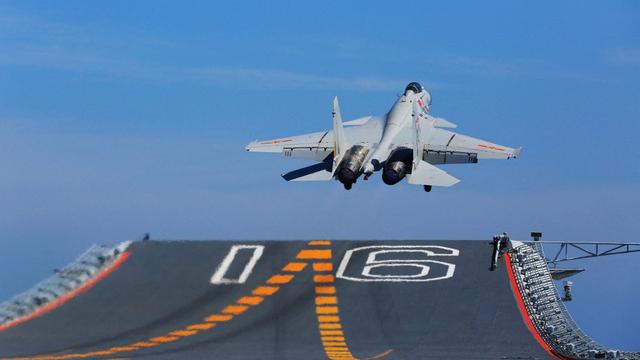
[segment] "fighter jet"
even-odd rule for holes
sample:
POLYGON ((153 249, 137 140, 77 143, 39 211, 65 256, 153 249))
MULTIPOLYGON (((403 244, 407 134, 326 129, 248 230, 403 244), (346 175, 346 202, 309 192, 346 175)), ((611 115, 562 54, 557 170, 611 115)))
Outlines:
POLYGON ((511 148, 446 130, 458 126, 440 117, 431 116, 430 111, 432 100, 431 94, 418 82, 410 82, 385 116, 367 116, 343 122, 337 97, 333 101, 333 129, 325 131, 265 141, 253 141, 244 148, 251 152, 261 152, 282 153, 285 157, 314 160, 319 163, 283 174, 283 178, 288 181, 325 181, 335 179, 342 183, 348 191, 361 176, 366 180, 376 172, 381 170, 384 183, 394 185, 406 178, 409 184, 422 185, 426 192, 430 192, 433 186, 449 187, 461 181, 434 165, 476 163, 481 159, 504 159, 515 158, 520 154, 521 148, 511 148))

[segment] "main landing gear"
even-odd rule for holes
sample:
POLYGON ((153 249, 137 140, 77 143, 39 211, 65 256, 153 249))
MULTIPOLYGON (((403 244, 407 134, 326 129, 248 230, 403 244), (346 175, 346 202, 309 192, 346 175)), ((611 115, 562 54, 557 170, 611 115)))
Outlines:
POLYGON ((424 185, 423 187, 425 192, 430 192, 432 190, 432 186, 430 185, 424 185))

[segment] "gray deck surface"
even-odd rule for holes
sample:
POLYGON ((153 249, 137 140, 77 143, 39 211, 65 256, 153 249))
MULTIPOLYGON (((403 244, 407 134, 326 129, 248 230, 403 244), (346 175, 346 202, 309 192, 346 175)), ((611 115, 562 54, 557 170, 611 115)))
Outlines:
MULTIPOLYGON (((330 249, 335 273, 347 250, 366 246, 397 245, 428 246, 439 245, 459 250, 459 256, 427 256, 423 253, 380 253, 376 259, 398 264, 397 260, 432 260, 455 264, 453 276, 449 279, 421 282, 365 282, 339 278, 334 279, 344 342, 356 358, 405 359, 550 359, 527 329, 518 310, 503 261, 495 272, 488 271, 492 247, 485 241, 333 241, 327 246, 311 246, 304 242, 149 241, 134 243, 129 249, 131 256, 115 271, 88 291, 79 295, 53 311, 0 333, 0 358, 44 354, 80 354, 129 345, 201 323, 206 316, 216 314, 265 283, 273 274, 286 274, 281 269, 295 258, 301 249, 330 249), (264 252, 244 284, 212 285, 210 279, 234 244, 265 245, 264 252)), ((231 320, 217 323, 215 327, 166 343, 114 353, 104 358, 212 359, 328 359, 319 332, 314 289, 314 270, 310 264, 275 293, 231 320)), ((343 274, 360 279, 372 279, 362 274, 368 256, 377 248, 355 251, 343 274)), ((369 269, 373 275, 419 274, 420 266, 382 266, 369 269)), ((251 256, 252 250, 241 250, 229 268, 226 276, 237 278, 251 256)), ((447 265, 415 262, 432 267, 423 279, 446 275, 447 265)), ((325 260, 298 260, 311 263, 325 260)))

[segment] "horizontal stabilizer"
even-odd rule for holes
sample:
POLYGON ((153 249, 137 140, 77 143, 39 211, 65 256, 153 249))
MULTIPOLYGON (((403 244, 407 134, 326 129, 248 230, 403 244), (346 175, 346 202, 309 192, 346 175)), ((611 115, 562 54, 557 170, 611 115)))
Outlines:
POLYGON ((322 162, 310 166, 292 171, 282 175, 283 178, 287 181, 326 181, 332 178, 332 162, 322 162))
POLYGON ((449 187, 461 181, 439 168, 432 165, 425 161, 420 160, 417 166, 408 177, 408 183, 416 185, 429 185, 434 186, 449 187))
POLYGON ((520 156, 521 150, 522 152, 522 147, 519 147, 515 149, 514 150, 512 154, 512 157, 516 158, 516 157, 520 156))
POLYGON ((443 118, 438 117, 434 117, 430 115, 427 115, 427 119, 428 118, 434 121, 434 125, 435 127, 446 128, 457 128, 457 125, 443 118))

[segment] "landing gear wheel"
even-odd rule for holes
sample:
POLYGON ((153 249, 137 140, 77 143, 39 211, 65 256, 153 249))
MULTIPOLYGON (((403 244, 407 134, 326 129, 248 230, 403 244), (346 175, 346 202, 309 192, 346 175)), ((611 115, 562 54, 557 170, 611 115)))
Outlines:
POLYGON ((432 186, 430 185, 424 185, 423 187, 425 192, 430 192, 432 190, 432 186))
POLYGON ((348 184, 344 184, 344 188, 347 190, 351 190, 352 186, 352 184, 350 183, 348 184))

